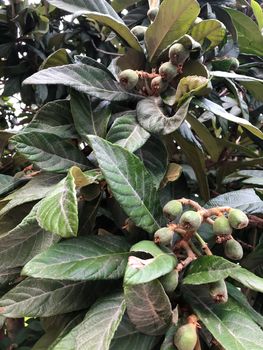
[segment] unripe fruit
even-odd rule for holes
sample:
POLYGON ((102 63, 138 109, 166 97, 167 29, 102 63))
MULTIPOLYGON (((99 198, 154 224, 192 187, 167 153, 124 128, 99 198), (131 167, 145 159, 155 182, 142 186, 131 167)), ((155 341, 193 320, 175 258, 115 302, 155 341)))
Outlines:
POLYGON ((240 229, 244 228, 248 225, 249 221, 249 220, 246 214, 242 211, 238 209, 231 209, 228 216, 228 219, 231 226, 236 229, 240 229))
POLYGON ((232 233, 232 229, 227 218, 223 215, 218 217, 217 217, 214 222, 213 227, 213 231, 215 235, 229 235, 232 233))
POLYGON ((172 293, 177 288, 178 284, 178 276, 179 278, 178 271, 176 270, 172 270, 171 272, 161 277, 159 280, 161 283, 164 289, 167 293, 172 293))
POLYGON ((158 94, 166 90, 168 83, 165 81, 159 76, 153 78, 151 82, 151 88, 154 94, 158 94))
POLYGON ((217 303, 226 303, 228 299, 228 294, 226 284, 224 280, 223 279, 218 281, 217 281, 210 284, 209 287, 209 293, 214 301, 217 303))
POLYGON ((165 206, 163 208, 163 212, 166 217, 170 220, 174 220, 180 216, 181 216, 183 209, 182 203, 176 200, 172 200, 168 202, 167 202, 165 206))
POLYGON ((174 336, 174 344, 177 348, 179 350, 194 350, 195 347, 197 342, 197 335, 196 326, 193 324, 189 323, 180 327, 177 331, 174 336))
POLYGON ((173 237, 174 231, 167 227, 165 227, 157 230, 154 234, 154 242, 158 244, 166 245, 170 245, 173 237))
POLYGON ((143 40, 144 38, 145 33, 147 29, 147 27, 138 25, 138 26, 133 27, 131 30, 132 33, 136 36, 139 41, 143 40))
POLYGON ((159 11, 159 8, 158 7, 154 7, 154 8, 149 9, 147 13, 147 15, 150 20, 150 21, 154 21, 159 11))
POLYGON ((174 65, 170 62, 166 62, 162 64, 159 69, 159 74, 161 75, 162 79, 167 80, 169 83, 178 73, 176 66, 174 65))
POLYGON ((210 63, 212 63, 213 70, 225 71, 236 70, 237 70, 239 66, 239 62, 237 58, 233 57, 222 57, 224 58, 219 58, 214 60, 210 63))
POLYGON ((184 63, 188 58, 190 54, 189 50, 186 49, 183 45, 179 43, 176 43, 172 45, 169 50, 169 56, 170 60, 173 65, 183 65, 184 63))
POLYGON ((243 249, 240 243, 234 239, 230 239, 225 243, 224 250, 225 256, 232 260, 241 260, 243 256, 243 249))
POLYGON ((179 221, 179 223, 183 228, 187 230, 196 231, 200 226, 202 222, 202 218, 200 214, 197 212, 189 210, 183 213, 179 221))
POLYGON ((120 73, 119 78, 120 84, 127 90, 132 90, 137 84, 139 79, 138 75, 134 70, 130 69, 126 69, 120 73))

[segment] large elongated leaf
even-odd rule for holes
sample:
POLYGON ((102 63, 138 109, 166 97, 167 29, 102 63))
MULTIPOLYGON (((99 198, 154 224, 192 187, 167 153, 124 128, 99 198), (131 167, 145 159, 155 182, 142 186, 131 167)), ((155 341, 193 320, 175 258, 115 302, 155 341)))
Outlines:
POLYGON ((42 132, 54 134, 62 138, 77 138, 77 134, 73 124, 73 122, 70 110, 70 105, 68 100, 57 100, 48 103, 41 108, 36 114, 31 123, 22 130, 28 132, 33 131, 42 132))
POLYGON ((150 61, 154 61, 162 51, 175 41, 185 34, 189 29, 191 25, 199 14, 200 8, 198 2, 194 0, 187 0, 183 1, 179 0, 164 0, 160 6, 159 11, 155 20, 149 27, 146 32, 145 37, 145 41, 150 61))
POLYGON ((150 98, 146 98, 138 102, 136 109, 137 113, 137 118, 140 125, 146 130, 152 133, 164 135, 169 134, 175 131, 182 123, 186 117, 191 99, 192 98, 188 98, 184 103, 172 117, 166 117, 160 105, 158 100, 150 98))
POLYGON ((208 49, 210 49, 216 46, 224 39, 226 32, 225 25, 224 27, 223 23, 215 19, 208 19, 200 22, 195 25, 191 31, 191 35, 195 40, 201 44, 203 43, 205 39, 208 39, 210 42, 208 49))
POLYGON ((104 290, 105 286, 105 282, 93 282, 79 281, 75 282, 39 279, 34 279, 29 277, 20 283, 3 296, 0 298, 0 313, 5 316, 14 318, 23 317, 47 317, 58 314, 70 312, 86 308, 92 304, 96 298, 100 290, 104 290))
POLYGON ((57 7, 77 15, 83 14, 92 19, 99 22, 104 25, 109 27, 119 35, 123 39, 127 42, 129 46, 139 51, 142 50, 137 39, 131 32, 111 6, 104 0, 92 1, 94 0, 76 0, 78 1, 68 0, 64 1, 60 0, 50 0, 49 2, 57 7))
POLYGON ((129 217, 134 221, 137 226, 141 227, 151 234, 159 227, 157 220, 160 214, 160 206, 158 197, 151 176, 147 171, 140 160, 134 155, 121 147, 117 145, 114 145, 96 136, 90 136, 89 139, 98 161, 102 172, 114 196, 129 217))
POLYGON ((259 29, 256 23, 248 16, 239 11, 229 8, 225 10, 231 17, 233 23, 237 31, 238 35, 238 43, 241 53, 253 54, 263 56, 263 38, 259 29))
POLYGON ((125 286, 124 289, 128 315, 133 324, 135 325, 136 329, 145 334, 152 335, 161 335, 165 333, 171 321, 172 315, 171 304, 161 284, 158 280, 155 280, 147 283, 134 286, 125 286))
POLYGON ((129 350, 133 349, 140 350, 152 350, 154 346, 159 339, 160 338, 143 334, 138 331, 130 321, 127 315, 125 313, 118 328, 111 343, 110 350, 129 350))
POLYGON ((133 152, 140 148, 146 142, 150 135, 144 128, 139 125, 136 119, 136 115, 134 111, 130 111, 125 113, 125 114, 115 120, 109 131, 107 135, 107 140, 113 143, 119 144, 121 146, 131 152, 133 152))
POLYGON ((17 267, 15 268, 5 269, 0 271, 0 285, 1 287, 5 285, 6 284, 8 284, 17 278, 20 274, 21 268, 17 267))
POLYGON ((163 143, 159 137, 151 136, 147 141, 140 149, 135 152, 143 162, 146 168, 152 176, 155 185, 158 190, 161 182, 165 176, 168 164, 168 156, 167 151, 163 143))
POLYGON ((263 293, 263 278, 259 277, 253 273, 243 268, 238 268, 237 270, 233 271, 230 273, 230 277, 238 281, 247 287, 253 290, 263 293))
POLYGON ((90 309, 82 322, 71 331, 52 349, 54 350, 104 350, 108 350, 112 339, 125 311, 125 302, 122 294, 113 294, 97 301, 90 309))
POLYGON ((120 101, 133 99, 137 100, 142 98, 138 95, 129 93, 122 89, 119 83, 109 77, 109 75, 104 71, 92 66, 88 66, 85 64, 72 64, 64 66, 54 67, 42 70, 32 75, 24 81, 24 84, 60 84, 71 87, 78 91, 85 93, 98 98, 113 101, 120 101))
POLYGON ((57 7, 66 11, 74 13, 77 12, 89 11, 96 12, 106 15, 108 15, 114 18, 119 21, 123 21, 121 19, 111 6, 104 0, 95 0, 97 1, 89 0, 49 0, 48 2, 53 5, 57 7))
POLYGON ((70 239, 55 245, 44 252, 38 255, 25 265, 22 271, 24 275, 35 277, 55 279, 66 280, 86 280, 109 279, 117 279, 122 277, 127 263, 129 246, 124 238, 110 235, 104 236, 80 237, 76 239, 70 239))
POLYGON ((62 176, 58 174, 42 173, 34 177, 26 184, 21 188, 14 192, 13 192, 6 197, 1 200, 4 201, 9 201, 5 206, 0 212, 0 215, 3 215, 12 209, 19 205, 41 199, 46 196, 47 193, 52 190, 56 184, 60 181, 62 176))
POLYGON ((212 199, 204 206, 208 208, 210 207, 223 206, 227 203, 230 207, 239 209, 249 214, 259 214, 263 212, 263 202, 253 189, 243 189, 241 190, 233 191, 218 196, 212 199))
POLYGON ((215 339, 223 346, 225 350, 257 350, 262 349, 263 339, 263 333, 259 326, 248 316, 246 311, 237 302, 230 298, 228 302, 224 304, 214 304, 209 303, 209 298, 199 287, 198 289, 186 288, 184 295, 196 314, 204 324, 206 328, 210 331, 215 339))
POLYGON ((143 252, 152 255, 152 258, 144 259, 137 258, 136 256, 130 256, 129 258, 127 267, 125 272, 124 281, 125 285, 134 285, 148 282, 156 279, 172 271, 176 265, 177 261, 174 255, 170 255, 162 251, 154 242, 150 241, 141 241, 131 247, 131 252, 143 252))
POLYGON ((42 228, 65 238, 77 236, 78 230, 78 208, 76 188, 74 173, 71 170, 75 168, 71 168, 66 178, 61 181, 52 192, 47 195, 39 204, 37 212, 37 219, 39 224, 42 228))
POLYGON ((83 141, 88 141, 87 135, 91 134, 103 137, 106 135, 107 126, 111 113, 108 101, 101 101, 96 107, 91 102, 90 98, 86 95, 72 90, 70 103, 75 126, 77 130, 83 141))
POLYGON ((183 280, 184 284, 202 284, 214 282, 223 279, 227 278, 231 273, 235 274, 235 271, 237 271, 241 268, 237 265, 232 263, 225 259, 221 257, 215 256, 203 256, 198 259, 192 263, 188 271, 186 276, 183 280))
POLYGON ((13 190, 18 186, 22 184, 26 180, 13 178, 13 177, 8 175, 0 174, 0 196, 2 196, 13 190))
POLYGON ((48 248, 59 240, 59 237, 43 230, 37 223, 33 215, 31 216, 29 215, 16 227, 13 230, 9 231, 7 235, 0 239, 1 270, 15 267, 22 266, 26 263, 36 255, 42 251, 48 248))
POLYGON ((54 172, 66 172, 71 167, 75 165, 82 169, 86 169, 90 168, 90 164, 78 148, 68 141, 64 141, 56 135, 42 132, 37 132, 22 133, 12 138, 12 142, 18 151, 23 154, 26 158, 38 165, 41 169, 54 172))
POLYGON ((258 128, 253 125, 248 121, 242 118, 240 118, 226 111, 224 108, 210 100, 204 98, 202 101, 206 109, 218 116, 228 120, 237 124, 247 129, 255 135, 261 139, 263 139, 263 133, 258 128))

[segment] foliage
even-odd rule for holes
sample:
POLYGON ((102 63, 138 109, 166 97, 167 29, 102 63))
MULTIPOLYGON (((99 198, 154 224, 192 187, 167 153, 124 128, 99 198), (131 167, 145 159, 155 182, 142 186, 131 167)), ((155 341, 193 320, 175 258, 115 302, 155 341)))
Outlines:
POLYGON ((0 121, 1 183, 0 194, 0 350, 15 347, 22 350, 132 349, 191 350, 196 349, 263 350, 262 313, 263 271, 262 267, 263 187, 263 135, 262 130, 263 88, 263 14, 261 2, 230 1, 165 0, 161 1, 50 0, 31 5, 24 1, 0 2, 0 121))

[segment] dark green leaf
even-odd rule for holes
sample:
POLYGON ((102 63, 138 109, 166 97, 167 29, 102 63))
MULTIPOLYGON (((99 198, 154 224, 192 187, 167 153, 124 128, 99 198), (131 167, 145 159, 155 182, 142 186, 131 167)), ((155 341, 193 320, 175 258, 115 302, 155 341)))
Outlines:
POLYGON ((66 172, 71 167, 75 165, 83 169, 91 168, 88 161, 78 148, 74 146, 70 141, 65 141, 55 135, 44 132, 29 132, 27 133, 22 133, 13 137, 12 142, 15 146, 18 152, 22 153, 27 158, 39 166, 43 170, 55 172, 66 172))
POLYGON ((123 277, 129 253, 129 246, 124 238, 116 236, 109 235, 107 236, 102 236, 80 237, 76 239, 70 239, 55 245, 44 252, 38 255, 25 265, 22 272, 25 275, 35 277, 55 279, 66 280, 87 280, 110 279, 117 279, 123 277))
MULTIPOLYGON (((215 339, 223 346, 225 350, 258 350, 262 348, 263 340, 263 333, 259 326, 249 317, 245 309, 241 308, 239 304, 230 297, 228 302, 224 304, 216 304, 209 302, 209 297, 199 289, 186 288, 184 295, 196 314, 205 326, 212 334, 215 339)), ((206 293, 208 293, 207 288, 206 289, 206 293)))
POLYGON ((84 94, 71 90, 71 98, 70 102, 72 114, 75 126, 77 131, 81 137, 83 141, 88 142, 88 134, 104 137, 106 134, 107 126, 111 113, 108 102, 102 101, 96 106, 91 102, 90 97, 84 94))
POLYGON ((138 102, 136 109, 138 122, 144 129, 152 133, 164 135, 169 134, 175 131, 182 123, 186 117, 191 99, 192 98, 188 98, 172 117, 166 117, 160 105, 160 100, 155 99, 151 98, 147 98, 138 102))
POLYGON ((24 81, 24 84, 61 84, 75 89, 76 90, 98 98, 112 101, 135 100, 142 99, 139 95, 132 94, 122 89, 119 83, 110 78, 108 74, 104 71, 92 66, 88 66, 85 64, 71 64, 65 66, 53 67, 40 71, 32 75, 24 81))
POLYGON ((89 136, 90 142, 100 166, 102 172, 114 196, 126 213, 134 222, 137 226, 141 227, 151 234, 159 228, 159 224, 156 220, 160 214, 160 206, 158 196, 151 177, 140 160, 136 156, 119 146, 110 143, 96 136, 89 136))
POLYGON ((69 56, 66 49, 62 48, 60 48, 47 57, 42 63, 39 68, 40 69, 45 69, 51 67, 59 66, 69 64, 70 62, 69 56))
POLYGON ((134 286, 125 286, 124 290, 127 307, 128 316, 138 331, 150 335, 161 335, 165 333, 171 321, 172 315, 171 304, 161 284, 158 280, 155 280, 147 283, 134 286))
POLYGON ((129 152, 133 152, 144 145, 147 140, 151 135, 139 125, 136 119, 136 115, 134 111, 129 111, 131 112, 127 112, 120 117, 115 120, 109 131, 107 135, 107 141, 118 144, 124 148, 126 148, 129 152))
POLYGON ((81 281, 75 282, 39 279, 34 279, 30 277, 19 283, 16 287, 12 289, 0 299, 0 310, 1 314, 7 317, 17 318, 22 317, 45 317, 70 312, 86 308, 92 304, 96 298, 99 291, 104 289, 106 285, 102 282, 91 282, 81 281))
POLYGON ((24 182, 24 180, 15 178, 11 176, 2 174, 0 174, 0 196, 2 196, 13 190, 18 186, 24 182))
POLYGON ((237 270, 230 272, 230 277, 238 281, 248 288, 263 293, 263 278, 261 278, 257 276, 253 273, 243 268, 238 268, 237 270))
POLYGON ((263 209, 263 202, 253 189, 241 189, 243 190, 234 191, 223 194, 216 197, 212 199, 207 203, 205 207, 209 208, 210 207, 223 206, 227 205, 233 208, 237 208, 249 214, 257 214, 262 213, 263 209))
POLYGON ((159 188, 161 182, 165 176, 168 164, 168 156, 167 151, 162 141, 158 137, 152 136, 150 138, 136 153, 140 158, 143 162, 146 168, 151 175, 156 188, 159 188))
POLYGON ((110 350, 129 350, 133 349, 140 350, 152 350, 159 338, 157 337, 146 335, 138 332, 134 326, 130 321, 127 315, 125 313, 111 343, 110 350))
POLYGON ((125 311, 125 303, 122 294, 114 294, 98 300, 90 309, 81 323, 70 331, 52 350, 75 350, 80 349, 99 350, 108 350, 112 339, 120 323, 125 311))
POLYGON ((237 271, 241 268, 238 265, 234 264, 223 258, 218 256, 203 256, 192 262, 186 276, 183 281, 184 284, 191 284, 196 285, 209 283, 217 281, 223 279, 227 278, 231 273, 235 274, 235 271, 237 271))
POLYGON ((41 108, 36 114, 30 124, 23 129, 23 132, 30 132, 32 131, 49 133, 54 134, 62 138, 68 139, 71 138, 78 138, 77 133, 74 127, 72 118, 70 110, 70 105, 68 100, 57 100, 48 103, 41 108))
POLYGON ((52 190, 55 186, 61 179, 61 175, 55 174, 46 173, 42 173, 34 177, 26 184, 21 188, 14 192, 13 192, 6 197, 1 200, 4 201, 9 201, 9 203, 5 205, 5 207, 0 211, 0 215, 3 215, 12 209, 19 205, 41 199, 46 196, 47 193, 52 190))

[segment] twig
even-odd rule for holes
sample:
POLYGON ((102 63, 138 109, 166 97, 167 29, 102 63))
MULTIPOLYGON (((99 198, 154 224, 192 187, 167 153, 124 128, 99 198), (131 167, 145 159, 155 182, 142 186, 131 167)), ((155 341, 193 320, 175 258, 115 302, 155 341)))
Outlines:
POLYGON ((123 54, 122 54, 111 52, 106 51, 98 48, 95 44, 93 40, 91 40, 91 42, 93 46, 96 50, 96 51, 109 55, 116 56, 120 57, 125 55, 123 54))
POLYGON ((208 246, 208 245, 203 239, 196 231, 194 235, 199 242, 203 251, 204 251, 206 255, 213 255, 211 251, 208 246))

